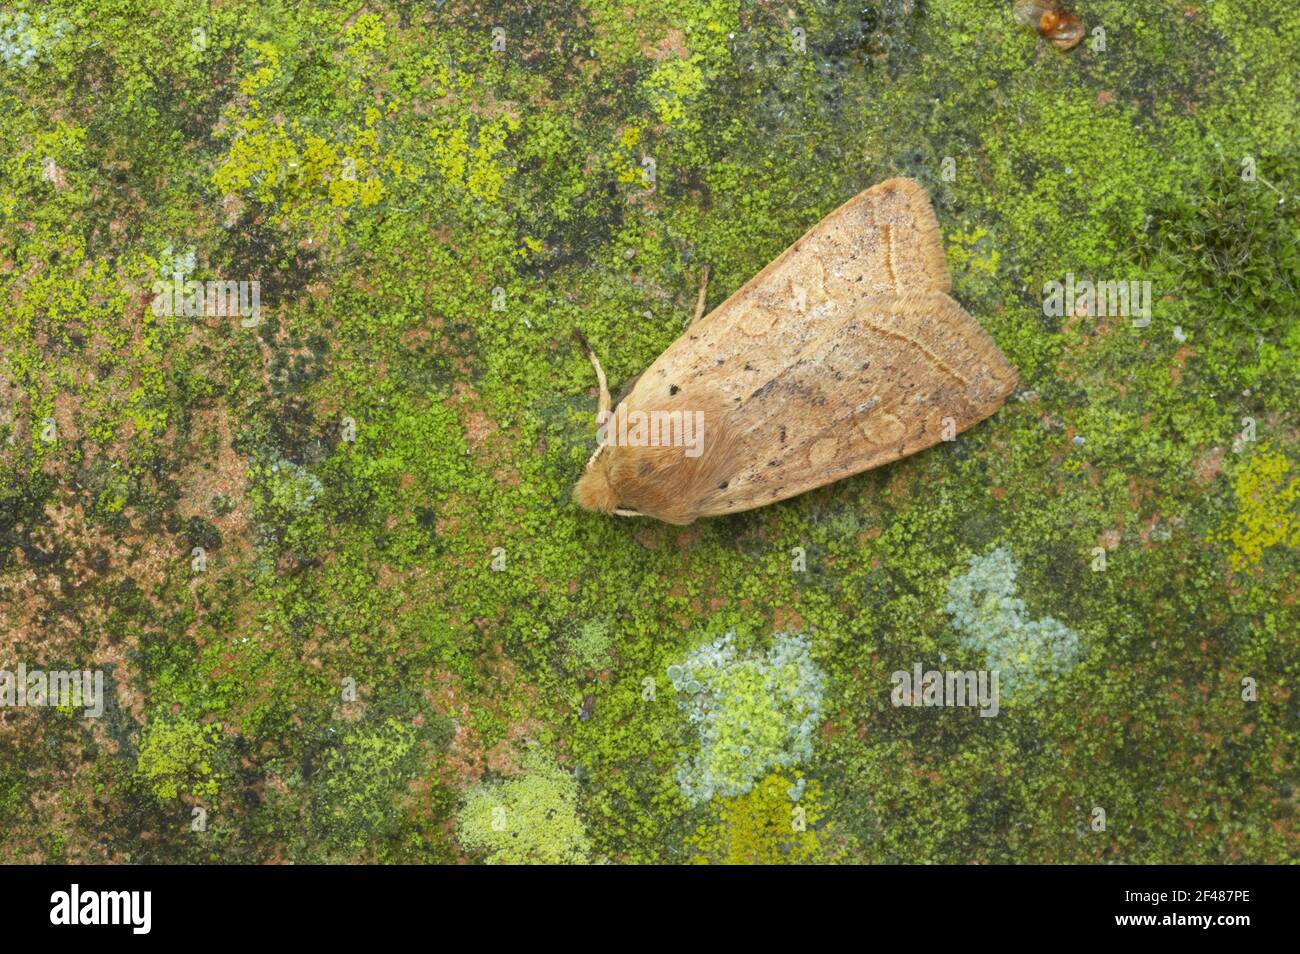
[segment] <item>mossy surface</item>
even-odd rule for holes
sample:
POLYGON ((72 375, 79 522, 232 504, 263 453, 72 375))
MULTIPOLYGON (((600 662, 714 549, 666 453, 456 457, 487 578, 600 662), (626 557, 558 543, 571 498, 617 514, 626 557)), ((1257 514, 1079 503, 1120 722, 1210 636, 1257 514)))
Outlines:
POLYGON ((111 693, 101 719, 53 708, 0 708, 0 813, 6 861, 1273 862, 1300 859, 1298 482, 1300 478, 1300 9, 1277 0, 1201 4, 1079 0, 1089 38, 1063 53, 1014 23, 1009 1, 746 4, 731 0, 194 3, 187 0, 10 0, 0 17, 0 665, 103 670, 111 693), (595 382, 569 331, 581 328, 618 388, 650 363, 689 321, 703 265, 714 307, 821 217, 867 185, 903 174, 932 192, 959 298, 1020 370, 1020 387, 996 415, 952 442, 785 503, 682 529, 579 512, 568 496, 594 441, 595 382), (688 799, 677 774, 702 751, 666 672, 728 633, 742 659, 769 659, 777 633, 803 634, 819 682, 818 725, 792 757, 756 762, 729 794, 688 799), (983 667, 989 641, 953 627, 949 585, 995 550, 1015 561, 1016 621, 1058 620, 1078 644, 1044 690, 984 719, 972 710, 891 705, 893 671, 983 667), (1151 320, 1045 311, 1045 283, 1076 279, 1151 282, 1151 320), (154 283, 179 272, 186 282, 258 281, 260 315, 156 313, 154 283), (518 804, 526 829, 493 829, 492 808, 518 804))

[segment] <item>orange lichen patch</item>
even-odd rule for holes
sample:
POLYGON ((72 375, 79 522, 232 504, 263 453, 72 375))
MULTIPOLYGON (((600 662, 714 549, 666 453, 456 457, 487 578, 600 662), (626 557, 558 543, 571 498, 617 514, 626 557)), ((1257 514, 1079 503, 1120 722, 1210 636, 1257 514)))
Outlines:
POLYGON ((446 403, 455 409, 460 420, 465 437, 477 464, 491 472, 495 481, 502 487, 511 488, 519 486, 521 477, 514 461, 516 452, 514 443, 519 437, 518 428, 503 431, 487 412, 476 391, 462 380, 453 385, 452 395, 446 403))
MULTIPOLYGON (((413 327, 404 330, 401 335, 399 340, 404 347, 412 347, 430 342, 433 336, 430 329, 419 327, 413 327)), ((441 321, 434 323, 436 328, 441 325, 441 321)))
POLYGON ((648 58, 656 62, 665 60, 671 57, 687 58, 691 55, 683 30, 671 28, 654 44, 642 44, 642 52, 648 58))
POLYGON ((192 422, 191 453, 185 453, 185 463, 177 477, 182 493, 176 504, 178 515, 183 518, 201 517, 216 526, 222 537, 221 563, 232 564, 252 555, 254 539, 251 505, 246 496, 248 460, 233 449, 233 435, 228 411, 223 407, 196 412, 192 422), (229 512, 220 513, 213 503, 223 500, 234 506, 229 512), (211 452, 199 449, 211 447, 211 452))
POLYGON ((1157 483, 1149 479, 1144 479, 1136 477, 1129 477, 1126 483, 1128 498, 1128 506, 1130 511, 1139 512, 1143 509, 1147 501, 1152 499, 1156 495, 1158 488, 1157 483))
POLYGON ((439 537, 452 536, 458 535, 461 525, 461 520, 456 515, 439 515, 435 521, 435 532, 439 537))
POLYGON ((892 468, 886 491, 899 503, 907 501, 915 478, 911 467, 904 466, 892 468))
POLYGON ((1171 378, 1175 384, 1181 384, 1183 366, 1189 357, 1194 356, 1195 352, 1191 347, 1184 345, 1177 350, 1173 356, 1170 371, 1171 378))
POLYGON ((874 527, 865 530, 858 534, 856 538, 856 542, 861 545, 878 538, 883 535, 883 529, 879 527, 874 527))
POLYGON ((55 395, 53 415, 58 431, 59 439, 68 442, 75 441, 81 436, 76 424, 75 414, 78 409, 78 403, 71 393, 60 391, 55 395))
POLYGON ((676 534, 674 538, 674 547, 679 551, 687 551, 699 539, 700 531, 698 527, 694 527, 676 534))
POLYGON ((774 610, 773 617, 773 627, 775 632, 788 632, 801 633, 806 630, 806 623, 802 616, 794 609, 786 607, 779 607, 774 610))
POLYGON ((1194 478, 1199 484, 1208 484, 1220 477, 1223 471, 1223 462, 1226 455, 1226 448, 1215 447, 1199 457, 1194 461, 1192 466, 1194 478))
MULTIPOLYGON (((88 518, 82 497, 69 491, 49 503, 37 525, 25 536, 27 546, 14 551, 12 565, 0 589, 0 657, 32 667, 73 668, 106 672, 105 690, 112 693, 116 706, 138 721, 143 718, 145 700, 132 687, 134 639, 127 638, 112 625, 113 601, 103 597, 126 584, 162 614, 168 578, 176 565, 170 539, 144 531, 141 520, 110 529, 88 518), (32 565, 31 559, 50 560, 50 564, 32 565)), ((23 719, 0 721, 0 740, 30 731, 33 724, 23 719)), ((109 752, 118 745, 106 736, 102 721, 86 727, 109 752)))
POLYGON ((520 485, 521 479, 518 470, 511 465, 504 464, 495 468, 492 472, 493 479, 501 486, 507 488, 516 488, 520 485))

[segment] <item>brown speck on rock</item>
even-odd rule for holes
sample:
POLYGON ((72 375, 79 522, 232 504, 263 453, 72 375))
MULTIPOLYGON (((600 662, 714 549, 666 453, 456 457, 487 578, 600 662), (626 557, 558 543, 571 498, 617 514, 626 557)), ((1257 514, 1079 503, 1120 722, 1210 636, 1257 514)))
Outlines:
POLYGON ((1015 0, 1013 11, 1016 20, 1023 25, 1034 29, 1043 37, 1059 49, 1068 50, 1077 45, 1084 35, 1084 27, 1080 18, 1067 10, 1056 0, 1015 0))

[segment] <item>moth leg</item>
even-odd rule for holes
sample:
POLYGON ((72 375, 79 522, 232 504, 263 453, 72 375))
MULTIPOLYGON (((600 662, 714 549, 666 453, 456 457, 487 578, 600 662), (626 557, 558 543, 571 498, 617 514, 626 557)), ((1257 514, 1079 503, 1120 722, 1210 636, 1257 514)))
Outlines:
POLYGON ((614 509, 613 514, 617 516, 628 517, 642 517, 645 515, 635 510, 621 509, 614 509))
MULTIPOLYGON (((611 403, 606 376, 598 359, 590 345, 582 334, 575 328, 572 333, 574 338, 585 353, 594 368, 597 378, 599 391, 597 420, 602 425, 609 416, 611 403)), ((590 468, 608 445, 600 441, 586 464, 586 468, 590 468)))
POLYGON ((702 270, 699 289, 695 311, 691 324, 698 322, 704 314, 709 277, 709 266, 705 265, 702 270))
POLYGON ((605 373, 594 351, 579 330, 573 329, 573 336, 584 352, 593 366, 597 377, 599 390, 598 407, 598 415, 602 421, 608 414, 611 408, 611 401, 605 373))
POLYGON ((598 416, 602 420, 608 415, 611 409, 611 400, 605 373, 593 350, 588 356, 597 376, 599 392, 598 403, 598 416))

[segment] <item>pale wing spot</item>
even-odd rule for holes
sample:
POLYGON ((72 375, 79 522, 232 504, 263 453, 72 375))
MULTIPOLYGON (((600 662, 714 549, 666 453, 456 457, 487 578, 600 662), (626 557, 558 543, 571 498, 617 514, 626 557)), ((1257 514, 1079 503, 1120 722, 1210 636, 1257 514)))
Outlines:
POLYGON ((814 471, 820 471, 830 466, 835 459, 839 441, 834 437, 825 437, 815 442, 809 451, 808 460, 810 468, 814 471))
POLYGON ((807 312, 808 305, 808 291, 803 285, 795 285, 792 290, 792 302, 795 313, 802 315, 807 312))
POLYGON ((781 313, 760 302, 755 302, 738 326, 738 330, 751 337, 761 337, 769 334, 781 320, 781 313))
POLYGON ((894 414, 887 412, 877 414, 860 416, 857 422, 859 428, 868 442, 874 445, 888 445, 893 444, 903 439, 907 431, 906 425, 894 414))

